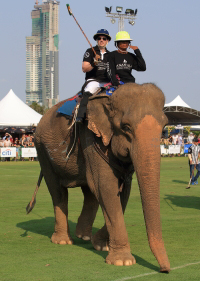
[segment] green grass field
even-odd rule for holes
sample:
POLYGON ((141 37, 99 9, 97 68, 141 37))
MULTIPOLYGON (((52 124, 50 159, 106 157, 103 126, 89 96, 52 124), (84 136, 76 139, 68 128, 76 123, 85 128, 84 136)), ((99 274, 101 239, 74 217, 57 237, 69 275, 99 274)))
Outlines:
MULTIPOLYGON (((169 280, 179 281, 200 280, 200 183, 188 190, 185 189, 189 180, 189 170, 187 158, 183 157, 176 157, 172 158, 162 158, 161 173, 161 210, 163 237, 170 261, 172 270, 168 275, 159 273, 159 266, 148 245, 137 181, 134 174, 131 195, 125 215, 125 220, 132 252, 138 264, 128 267, 118 267, 105 264, 105 258, 108 253, 95 251, 89 241, 85 242, 75 237, 74 233, 77 220, 82 208, 83 197, 80 188, 69 190, 69 223, 74 245, 55 245, 49 241, 54 228, 54 217, 51 199, 46 186, 43 180, 37 196, 37 203, 34 209, 30 214, 26 215, 25 208, 31 198, 36 185, 40 169, 38 162, 0 162, 0 211, 1 215, 0 226, 0 281, 55 281, 70 280, 74 281, 91 280, 113 281, 138 280, 158 281, 169 280)), ((102 226, 104 222, 101 210, 99 209, 92 231, 95 232, 102 226)))

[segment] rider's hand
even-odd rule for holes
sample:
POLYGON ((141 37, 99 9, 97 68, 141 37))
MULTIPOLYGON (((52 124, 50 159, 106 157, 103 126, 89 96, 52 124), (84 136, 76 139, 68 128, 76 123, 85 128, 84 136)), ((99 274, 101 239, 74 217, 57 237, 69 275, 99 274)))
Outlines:
POLYGON ((98 64, 100 61, 100 57, 97 53, 94 58, 94 64, 97 65, 98 65, 98 64))
POLYGON ((131 45, 128 47, 134 50, 137 50, 139 48, 136 46, 131 46, 131 45))

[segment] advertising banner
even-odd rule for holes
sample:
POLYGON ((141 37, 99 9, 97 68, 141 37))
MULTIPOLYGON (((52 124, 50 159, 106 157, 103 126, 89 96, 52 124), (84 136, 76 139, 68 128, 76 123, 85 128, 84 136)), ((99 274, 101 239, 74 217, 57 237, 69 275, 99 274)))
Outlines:
POLYGON ((169 154, 179 154, 180 152, 180 145, 169 145, 169 154))
POLYGON ((184 147, 184 153, 187 154, 188 154, 188 148, 193 144, 185 144, 184 147))
POLYGON ((166 149, 164 145, 160 145, 160 148, 161 154, 168 154, 168 150, 167 147, 166 149))
POLYGON ((1 151, 0 154, 1 157, 16 157, 16 148, 14 147, 4 147, 6 148, 1 148, 0 151, 1 151))
POLYGON ((31 148, 22 148, 22 157, 26 158, 27 157, 37 157, 37 152, 35 147, 31 148))

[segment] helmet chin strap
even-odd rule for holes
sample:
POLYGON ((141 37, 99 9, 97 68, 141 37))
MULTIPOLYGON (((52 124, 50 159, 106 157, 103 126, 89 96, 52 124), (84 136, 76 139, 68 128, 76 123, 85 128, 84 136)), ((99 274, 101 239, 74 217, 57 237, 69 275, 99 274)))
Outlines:
MULTIPOLYGON (((116 44, 116 48, 117 48, 119 52, 124 53, 128 53, 128 51, 126 51, 128 50, 124 51, 118 47, 118 44, 116 44)), ((129 43, 129 47, 131 44, 132 43, 129 43)))
POLYGON ((117 46, 118 51, 122 53, 127 53, 128 51, 127 50, 125 51, 122 50, 117 46))

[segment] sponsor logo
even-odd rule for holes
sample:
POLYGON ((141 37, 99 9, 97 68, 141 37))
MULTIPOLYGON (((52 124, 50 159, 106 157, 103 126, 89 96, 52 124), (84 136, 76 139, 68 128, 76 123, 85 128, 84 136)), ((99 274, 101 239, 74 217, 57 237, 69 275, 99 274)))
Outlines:
POLYGON ((126 64, 128 62, 124 59, 123 63, 126 64))
POLYGON ((126 69, 131 70, 132 69, 132 65, 125 63, 121 64, 117 64, 116 67, 117 70, 122 69, 126 69))
POLYGON ((89 52, 85 52, 84 57, 87 58, 91 55, 90 54, 89 52))
POLYGON ((2 152, 2 156, 11 156, 12 155, 12 151, 10 149, 6 149, 6 150, 2 152))

